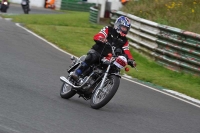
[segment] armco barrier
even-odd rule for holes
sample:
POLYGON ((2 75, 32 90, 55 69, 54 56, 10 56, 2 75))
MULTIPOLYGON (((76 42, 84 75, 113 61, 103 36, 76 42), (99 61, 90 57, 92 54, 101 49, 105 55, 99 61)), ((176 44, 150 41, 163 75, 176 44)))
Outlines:
POLYGON ((90 7, 90 16, 89 21, 93 23, 99 23, 99 17, 100 19, 99 14, 99 10, 94 7, 90 7))
POLYGON ((61 9, 64 10, 80 11, 90 12, 88 11, 90 11, 90 7, 94 6, 96 4, 94 3, 90 3, 84 2, 81 0, 62 0, 61 5, 61 9))
POLYGON ((112 15, 111 16, 111 25, 113 25, 116 18, 122 15, 126 16, 127 17, 131 20, 132 26, 128 35, 126 36, 128 37, 130 41, 130 45, 142 52, 147 54, 152 57, 159 63, 170 69, 192 73, 198 75, 200 75, 200 35, 198 34, 172 27, 164 25, 159 24, 151 21, 140 18, 136 16, 119 11, 111 11, 112 15))

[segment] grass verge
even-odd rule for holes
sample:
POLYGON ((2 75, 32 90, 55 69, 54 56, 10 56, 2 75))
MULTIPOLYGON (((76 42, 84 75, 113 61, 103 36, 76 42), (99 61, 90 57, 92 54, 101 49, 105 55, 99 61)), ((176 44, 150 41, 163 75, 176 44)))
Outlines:
MULTIPOLYGON (((84 12, 67 12, 66 14, 48 15, 30 15, 8 16, 3 16, 6 17, 13 18, 13 22, 23 23, 25 26, 46 39, 51 42, 55 44, 66 51, 75 55, 80 56, 86 53, 91 47, 94 44, 93 37, 103 26, 89 23, 89 14, 84 12)), ((195 98, 200 99, 200 78, 192 75, 181 73, 174 72, 167 69, 157 64, 153 61, 143 56, 135 51, 131 47, 131 52, 137 62, 139 72, 132 69, 127 73, 125 73, 135 78, 148 82, 170 89, 183 93, 187 95, 195 98)))
POLYGON ((132 14, 133 14, 139 17, 153 21, 162 24, 167 25, 194 32, 200 34, 200 28, 199 24, 200 20, 200 0, 173 0, 175 1, 169 0, 132 0, 127 3, 122 9, 122 11, 132 14))

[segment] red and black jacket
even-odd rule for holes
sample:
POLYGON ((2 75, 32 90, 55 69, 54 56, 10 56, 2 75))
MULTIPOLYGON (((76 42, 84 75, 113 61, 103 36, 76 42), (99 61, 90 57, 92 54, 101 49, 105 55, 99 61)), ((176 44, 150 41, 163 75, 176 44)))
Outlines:
POLYGON ((106 38, 107 39, 109 43, 111 43, 114 47, 122 49, 122 50, 128 57, 128 59, 133 59, 133 58, 129 50, 129 44, 127 38, 125 37, 120 36, 113 27, 109 26, 104 27, 99 33, 98 33, 94 36, 94 40, 96 43, 97 44, 93 45, 92 49, 96 50, 97 52, 103 56, 107 56, 109 54, 107 53, 112 53, 112 50, 110 46, 106 45, 100 41, 98 41, 102 38, 106 38))

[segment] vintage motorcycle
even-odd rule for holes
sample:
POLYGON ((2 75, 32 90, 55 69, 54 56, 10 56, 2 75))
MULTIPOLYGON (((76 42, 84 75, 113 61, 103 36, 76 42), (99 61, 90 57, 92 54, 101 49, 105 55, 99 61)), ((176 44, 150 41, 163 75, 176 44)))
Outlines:
POLYGON ((127 57, 124 53, 123 55, 121 49, 117 49, 107 42, 106 45, 109 45, 112 49, 112 53, 109 53, 108 56, 103 58, 100 62, 100 63, 92 65, 86 70, 84 72, 80 77, 78 81, 73 80, 70 75, 71 75, 86 57, 86 55, 84 55, 79 58, 77 58, 73 56, 71 57, 72 63, 72 64, 68 70, 69 75, 67 77, 61 76, 60 79, 63 83, 60 92, 60 96, 65 99, 68 99, 72 97, 76 94, 78 94, 78 95, 86 100, 90 100, 90 106, 95 109, 97 109, 101 108, 107 104, 113 97, 117 91, 119 87, 120 83, 120 70, 124 68, 126 72, 130 68, 126 67, 127 63, 127 57))

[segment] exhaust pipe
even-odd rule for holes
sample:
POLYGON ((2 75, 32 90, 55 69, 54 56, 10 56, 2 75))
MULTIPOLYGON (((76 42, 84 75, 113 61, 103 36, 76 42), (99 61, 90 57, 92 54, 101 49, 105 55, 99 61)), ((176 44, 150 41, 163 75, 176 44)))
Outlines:
POLYGON ((61 76, 60 79, 61 81, 66 83, 74 88, 81 88, 81 86, 77 86, 73 85, 70 81, 63 76, 61 76))
POLYGON ((93 76, 93 73, 91 73, 89 77, 88 76, 84 83, 80 86, 76 86, 74 85, 67 79, 63 76, 60 77, 60 79, 61 81, 66 83, 74 88, 80 88, 84 86, 88 81, 90 78, 92 74, 93 76))

